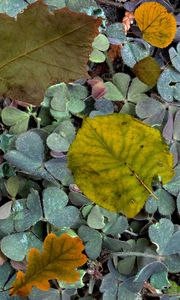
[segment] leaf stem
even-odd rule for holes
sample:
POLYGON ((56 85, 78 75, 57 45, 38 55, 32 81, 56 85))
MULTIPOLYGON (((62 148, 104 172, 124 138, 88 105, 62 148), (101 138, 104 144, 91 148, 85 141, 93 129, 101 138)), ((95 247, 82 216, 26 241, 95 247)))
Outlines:
POLYGON ((118 7, 122 7, 123 5, 123 4, 112 2, 114 1, 106 0, 96 0, 97 3, 98 1, 98 3, 112 6, 118 7))
POLYGON ((110 74, 113 76, 115 72, 114 69, 113 65, 108 55, 107 51, 104 52, 106 58, 106 62, 109 68, 110 74))
POLYGON ((112 255, 115 256, 126 257, 133 256, 140 257, 153 258, 159 261, 165 260, 163 259, 166 257, 162 256, 156 255, 146 253, 138 252, 113 252, 112 255))

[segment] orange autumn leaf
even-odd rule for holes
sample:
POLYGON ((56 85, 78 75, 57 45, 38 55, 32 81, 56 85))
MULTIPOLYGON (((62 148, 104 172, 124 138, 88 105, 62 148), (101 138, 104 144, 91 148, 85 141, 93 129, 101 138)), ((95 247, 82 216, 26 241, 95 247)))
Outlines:
POLYGON ((11 296, 17 295, 25 297, 30 293, 33 286, 40 289, 45 291, 50 288, 49 280, 54 279, 60 280, 69 283, 75 282, 79 280, 79 274, 76 268, 86 263, 87 259, 85 255, 81 253, 84 249, 84 245, 79 237, 72 237, 67 234, 63 234, 59 237, 53 234, 48 234, 44 241, 43 250, 41 254, 38 249, 34 248, 31 249, 28 255, 28 262, 26 272, 18 271, 16 279, 12 285, 10 293, 11 296))
POLYGON ((134 14, 136 22, 142 33, 143 37, 143 39, 154 46, 161 48, 167 47, 173 40, 175 36, 176 32, 176 20, 173 14, 169 13, 165 7, 159 3, 157 2, 146 2, 142 4, 136 9, 134 14))
POLYGON ((129 31, 130 27, 133 22, 134 18, 134 14, 128 11, 125 12, 125 16, 122 21, 122 22, 124 25, 126 35, 128 31, 129 31))

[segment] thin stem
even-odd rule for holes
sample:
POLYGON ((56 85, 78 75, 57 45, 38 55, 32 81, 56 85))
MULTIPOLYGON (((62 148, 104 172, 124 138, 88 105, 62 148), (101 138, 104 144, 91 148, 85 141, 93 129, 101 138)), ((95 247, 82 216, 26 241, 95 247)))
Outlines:
POLYGON ((106 57, 106 62, 109 68, 110 74, 113 76, 115 72, 114 69, 113 65, 108 55, 107 51, 106 50, 104 53, 106 57))
POLYGON ((94 285, 95 281, 93 277, 91 275, 89 282, 88 293, 91 295, 93 293, 94 285))
POLYGON ((128 230, 125 230, 124 232, 136 237, 139 235, 135 233, 128 230))
POLYGON ((159 261, 164 260, 164 256, 155 255, 146 253, 138 252, 113 252, 112 255, 115 256, 126 257, 133 256, 140 257, 153 258, 159 261))
POLYGON ((123 4, 119 3, 116 3, 112 1, 108 0, 96 0, 97 3, 98 1, 98 3, 107 5, 114 6, 120 8, 118 7, 123 7, 123 4))
POLYGON ((171 297, 175 296, 173 297, 179 297, 180 295, 180 293, 173 293, 169 294, 168 292, 168 294, 156 293, 150 294, 152 293, 146 293, 143 295, 148 296, 153 298, 154 297, 159 297, 167 295, 167 296, 171 297))

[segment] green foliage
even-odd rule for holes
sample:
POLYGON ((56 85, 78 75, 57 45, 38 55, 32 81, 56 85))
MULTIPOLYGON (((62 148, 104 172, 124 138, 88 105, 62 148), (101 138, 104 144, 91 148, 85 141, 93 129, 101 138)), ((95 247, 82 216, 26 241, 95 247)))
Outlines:
POLYGON ((103 51, 107 51, 109 47, 109 42, 106 36, 102 34, 99 34, 94 40, 93 44, 92 42, 93 49, 92 53, 90 55, 89 59, 91 62, 100 63, 104 62, 106 59, 106 57, 103 51))
MULTIPOLYGON (((96 0, 43 0, 48 6, 48 13, 53 14, 55 9, 65 7, 77 13, 82 12, 87 16, 102 17, 103 21, 95 39, 85 28, 92 29, 92 24, 76 30, 77 36, 72 40, 67 36, 64 54, 68 54, 68 58, 64 59, 65 65, 69 62, 71 70, 75 70, 71 62, 72 55, 77 59, 77 80, 68 84, 59 64, 58 70, 62 73, 62 77, 56 76, 54 81, 50 79, 45 94, 37 95, 38 103, 43 101, 40 107, 21 107, 21 97, 8 94, 12 99, 1 99, 0 154, 0 299, 5 300, 68 300, 72 299, 87 300, 99 299, 106 300, 138 300, 146 298, 149 291, 144 283, 150 284, 163 299, 178 300, 179 296, 180 250, 179 218, 180 214, 180 111, 179 107, 180 95, 180 54, 179 29, 173 44, 167 49, 155 48, 139 37, 134 23, 125 35, 124 24, 119 22, 118 10, 108 5, 99 6, 96 0), (168 183, 163 183, 163 177, 153 178, 151 187, 156 200, 151 194, 139 214, 130 219, 117 212, 110 211, 92 202, 77 186, 70 170, 67 166, 67 153, 82 128, 82 119, 93 121, 97 114, 101 120, 111 113, 121 117, 126 114, 135 117, 138 124, 148 124, 162 136, 163 144, 167 144, 173 156, 173 163, 175 175, 168 183), (65 232, 73 237, 78 236, 83 240, 88 261, 84 268, 78 270, 81 279, 74 284, 67 284, 61 281, 52 281, 51 287, 47 292, 34 288, 28 297, 10 297, 8 289, 13 285, 15 269, 24 269, 29 249, 35 247, 41 250, 44 238, 50 231, 58 236, 65 232), (140 61, 149 56, 153 57, 161 67, 161 74, 157 83, 153 88, 134 77, 131 69, 140 61), (100 97, 94 97, 93 85, 79 75, 83 71, 78 67, 81 59, 85 62, 84 66, 91 80, 97 80, 102 82, 96 91, 100 97), (82 29, 90 47, 85 56, 80 53, 80 49, 86 45, 86 40, 79 38, 82 29), (69 50, 72 44, 77 46, 76 52, 69 50), (168 55, 171 61, 166 65, 168 55), (58 84, 50 86, 53 82, 58 84)), ((125 129, 122 136, 118 130, 117 139, 122 147, 122 153, 128 156, 138 148, 135 158, 142 159, 138 140, 142 132, 140 130, 128 148, 128 130, 125 129)), ((0 1, 0 11, 14 17, 29 5, 24 0, 0 1)), ((144 173, 149 161, 156 165, 153 154, 159 149, 154 143, 152 134, 149 134, 147 140, 152 146, 151 151, 147 156, 143 166, 137 163, 144 173)), ((80 160, 82 166, 80 170, 83 175, 94 151, 95 136, 88 143, 87 159, 88 163, 84 163, 84 154, 80 160)), ((100 189, 95 198, 99 200, 107 187, 112 186, 111 179, 105 170, 106 185, 98 180, 94 181, 100 189)), ((33 83, 33 90, 40 79, 43 85, 50 75, 48 65, 44 77, 29 75, 27 83, 33 83)), ((111 139, 115 131, 111 121, 104 131, 105 122, 103 120, 99 130, 103 138, 109 129, 111 139)), ((129 11, 134 11, 136 4, 131 1, 120 1, 119 5, 129 11)), ((15 49, 15 36, 7 39, 12 43, 5 52, 5 56, 15 49)), ((177 10, 163 1, 158 1, 166 7, 178 18, 177 10)), ((118 183, 130 187, 128 179, 118 175, 118 183)), ((52 64, 57 56, 48 51, 48 63, 52 64)), ((93 166, 98 163, 95 155, 91 169, 98 177, 100 173, 93 166)), ((76 154, 81 154, 86 148, 79 141, 76 154)), ((25 26, 20 28, 19 37, 30 27, 25 19, 25 26)), ((106 163, 106 155, 101 155, 100 160, 103 167, 106 163)), ((23 84, 24 91, 28 94, 28 101, 32 94, 23 84)), ((34 62, 34 71, 39 70, 39 62, 34 62)), ((150 166, 145 178, 150 178, 152 169, 150 166)), ((16 76, 12 77, 15 81, 21 72, 17 70, 16 76)), ((112 190, 112 194, 118 185, 117 181, 112 190)), ((86 183, 90 182, 90 176, 86 176, 86 183)), ((59 45, 56 50, 62 55, 59 45)), ((113 143, 109 142, 108 147, 112 148, 113 143)), ((158 157, 162 157, 163 152, 161 150, 158 157)), ((109 197, 105 197, 105 202, 109 202, 109 197)), ((73 23, 70 17, 67 24, 73 23)), ((128 207, 127 213, 133 213, 128 207)), ((26 39, 22 38, 21 46, 26 39)), ((20 63, 21 71, 25 70, 20 63)), ((10 66, 6 70, 12 72, 10 66)), ((83 139, 90 136, 84 134, 83 139)), ((37 18, 41 19, 40 11, 37 18)), ((29 0, 30 4, 36 0, 29 0)), ((45 26, 41 21, 41 28, 45 26)))

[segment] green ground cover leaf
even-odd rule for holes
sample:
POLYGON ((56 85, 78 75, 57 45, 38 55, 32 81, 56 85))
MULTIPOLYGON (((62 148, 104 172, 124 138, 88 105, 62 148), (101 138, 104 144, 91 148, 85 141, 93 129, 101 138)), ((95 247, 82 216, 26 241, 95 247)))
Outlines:
POLYGON ((44 190, 43 195, 43 204, 45 217, 48 222, 53 225, 57 227, 72 227, 78 222, 79 218, 79 211, 76 207, 69 205, 67 206, 68 201, 68 197, 66 193, 63 190, 56 187, 49 187, 44 190))
POLYGON ((1 251, 9 258, 16 261, 22 261, 28 252, 30 248, 34 247, 39 249, 40 251, 42 248, 42 243, 35 235, 30 232, 24 232, 20 233, 16 233, 9 235, 5 237, 1 240, 1 251), (15 246, 16 244, 16 248, 15 246))
POLYGON ((106 116, 96 116, 94 119, 86 118, 74 141, 70 147, 68 154, 68 165, 75 177, 75 182, 87 197, 99 205, 111 211, 121 212, 129 217, 134 217, 140 210, 143 206, 149 194, 152 193, 152 181, 155 176, 160 175, 163 181, 168 182, 173 176, 172 163, 172 156, 168 152, 168 148, 164 143, 158 130, 156 130, 125 114, 114 114, 106 116))
MULTIPOLYGON (((126 102, 121 110, 122 113, 129 113, 124 111, 128 109, 128 107, 123 107, 131 104, 132 105, 137 103, 141 103, 141 101, 146 100, 150 102, 151 98, 145 94, 150 88, 149 86, 145 84, 137 78, 134 78, 130 84, 131 77, 127 74, 121 73, 115 73, 117 74, 113 75, 112 82, 105 82, 104 84, 107 89, 107 91, 105 95, 104 94, 104 98, 113 101, 121 101, 126 102)), ((135 104, 134 106, 134 111, 135 109, 135 104)))
POLYGON ((159 189, 155 191, 155 195, 158 197, 158 201, 152 197, 149 197, 145 205, 145 208, 147 212, 152 214, 156 212, 157 210, 157 208, 161 215, 168 216, 169 216, 174 212, 175 208, 175 201, 171 195, 169 193, 162 189, 159 189))
POLYGON ((169 54, 171 61, 172 64, 176 70, 180 72, 180 43, 178 43, 175 50, 174 46, 173 48, 172 46, 169 50, 169 54))
POLYGON ((5 125, 10 126, 10 128, 9 133, 14 134, 19 134, 23 132, 27 131, 29 122, 30 116, 29 114, 18 109, 14 107, 6 107, 2 110, 1 115, 2 121, 5 125))
POLYGON ((40 104, 42 100, 44 92, 49 85, 61 80, 68 82, 83 77, 88 77, 86 70, 86 64, 88 60, 88 56, 91 50, 91 44, 94 38, 98 33, 98 27, 101 22, 100 18, 96 19, 88 15, 73 12, 66 8, 56 10, 52 13, 48 12, 48 7, 40 0, 29 6, 23 13, 18 15, 16 20, 4 14, 0 16, 0 31, 4 34, 0 37, 3 41, 3 46, 0 50, 0 55, 2 58, 0 68, 1 72, 0 85, 0 94, 21 101, 27 102, 36 105, 40 104), (26 26, 26 32, 20 29, 26 26))
POLYGON ((150 46, 148 43, 144 42, 142 43, 134 41, 127 41, 124 46, 121 50, 121 55, 124 62, 124 64, 125 64, 130 67, 133 68, 136 63, 141 60, 150 55, 150 46))
POLYGON ((89 258, 94 260, 95 259, 100 255, 102 244, 102 237, 100 233, 96 230, 88 227, 89 226, 82 225, 78 230, 78 234, 80 238, 84 241, 85 245, 85 251, 89 258))
POLYGON ((180 73, 171 67, 167 68, 161 73, 157 83, 157 87, 158 91, 162 98, 168 102, 173 102, 174 99, 178 101, 180 101, 180 73))
POLYGON ((180 246, 179 248, 180 240, 180 231, 178 231, 174 232, 174 225, 170 220, 163 218, 158 223, 154 224, 149 227, 149 236, 152 242, 156 244, 157 248, 157 252, 161 255, 170 255, 178 253, 180 253, 180 246))

